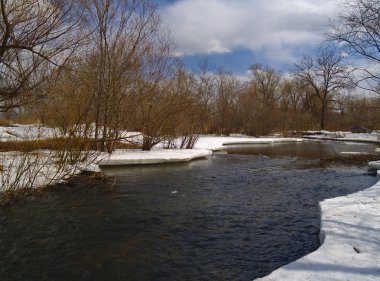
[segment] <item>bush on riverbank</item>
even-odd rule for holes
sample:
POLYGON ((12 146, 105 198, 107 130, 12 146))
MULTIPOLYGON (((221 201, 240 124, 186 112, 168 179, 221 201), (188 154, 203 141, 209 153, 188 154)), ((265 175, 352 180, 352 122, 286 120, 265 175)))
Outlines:
MULTIPOLYGON (((0 152, 17 151, 22 152, 31 152, 37 150, 45 149, 50 150, 76 149, 83 150, 96 150, 96 141, 91 139, 80 139, 56 138, 50 138, 48 139, 29 140, 23 141, 11 141, 1 142, 0 152)), ((139 149, 142 147, 140 145, 127 143, 117 142, 115 145, 116 149, 139 149)))

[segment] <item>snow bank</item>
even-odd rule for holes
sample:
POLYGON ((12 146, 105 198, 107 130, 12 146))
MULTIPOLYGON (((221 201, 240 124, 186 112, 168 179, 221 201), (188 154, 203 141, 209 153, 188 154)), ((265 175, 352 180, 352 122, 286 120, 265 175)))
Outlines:
POLYGON ((15 125, 8 127, 0 127, 0 141, 17 141, 34 140, 41 139, 52 138, 59 135, 59 130, 54 128, 50 128, 44 127, 38 124, 22 125, 15 124, 15 125))
MULTIPOLYGON (((95 158, 91 157, 87 163, 77 163, 73 166, 67 165, 63 168, 58 163, 52 151, 39 152, 29 154, 15 153, 11 152, 0 155, 0 168, 4 170, 0 174, 0 191, 11 190, 22 188, 29 188, 42 187, 67 180, 71 176, 77 174, 83 171, 100 172, 99 166, 118 165, 153 164, 189 161, 193 159, 205 157, 212 155, 212 151, 217 150, 226 149, 228 145, 270 144, 301 141, 301 139, 273 138, 261 138, 245 137, 239 136, 224 137, 212 136, 201 136, 197 142, 194 149, 164 149, 160 148, 161 143, 151 151, 123 150, 118 150, 111 154, 97 153, 94 152, 95 158)), ((0 127, 0 141, 8 141, 31 140, 52 138, 60 134, 58 129, 48 128, 38 125, 17 125, 10 127, 0 127)), ((121 138, 126 141, 134 143, 141 143, 142 139, 141 133, 137 132, 122 132, 121 138)))
POLYGON ((212 155, 212 151, 225 149, 230 145, 266 144, 303 141, 300 139, 278 138, 264 138, 242 137, 239 137, 200 136, 193 149, 161 149, 162 145, 158 145, 152 151, 130 150, 117 150, 113 153, 104 157, 97 162, 100 166, 119 165, 153 164, 173 162, 189 161, 196 158, 200 158, 212 155))
POLYGON ((341 155, 348 155, 359 156, 370 155, 369 153, 365 152, 340 152, 341 155))
POLYGON ((380 170, 380 161, 372 161, 367 164, 372 168, 379 170, 380 170))
MULTIPOLYGON (((46 127, 40 124, 31 124, 27 125, 15 124, 11 126, 0 126, 0 142, 13 141, 21 141, 32 140, 45 139, 65 136, 62 131, 58 128, 52 128, 46 127)), ((121 131, 119 136, 120 140, 128 143, 137 144, 141 144, 143 139, 142 133, 138 132, 133 132, 121 131)), ((93 125, 88 128, 87 136, 95 137, 95 125, 93 125)), ((77 129, 78 134, 82 130, 83 134, 84 127, 79 126, 77 129)))
POLYGON ((180 162, 193 160, 193 159, 206 157, 212 155, 211 151, 207 149, 158 149, 149 151, 133 150, 118 150, 102 159, 97 162, 101 166, 124 165, 149 164, 153 164, 173 162, 180 162))
POLYGON ((44 187, 48 185, 55 184, 63 182, 76 172, 74 167, 70 166, 64 166, 56 164, 55 154, 41 151, 37 153, 22 153, 14 152, 0 153, 0 164, 1 168, 0 177, 0 192, 5 191, 12 191, 24 188, 31 188, 44 187))
MULTIPOLYGON (((100 172, 99 166, 92 163, 93 159, 90 156, 86 163, 79 162, 74 165, 64 164, 57 157, 54 151, 45 150, 41 150, 30 153, 12 152, 0 152, 0 192, 11 191, 15 191, 24 188, 39 188, 60 183, 65 182, 72 176, 76 175, 82 172, 100 172)), ((96 158, 95 154, 93 157, 96 158)))
POLYGON ((241 145, 262 144, 276 144, 274 143, 299 142, 303 139, 287 138, 265 138, 243 137, 229 137, 207 136, 200 136, 197 142, 194 147, 198 149, 207 149, 215 151, 218 150, 222 150, 226 149, 230 145, 241 145))
MULTIPOLYGON (((304 138, 311 139, 330 140, 341 141, 354 142, 375 143, 380 143, 379 136, 376 132, 370 133, 359 133, 343 132, 339 132, 319 131, 320 134, 310 135, 304 136, 304 138)), ((305 133, 318 133, 313 131, 309 131, 305 133)))
POLYGON ((345 280, 360 281, 373 280, 380 280, 380 182, 369 189, 343 197, 339 197, 326 200, 320 203, 322 221, 321 228, 321 236, 322 246, 314 252, 273 272, 267 276, 256 280, 266 281, 283 280, 324 280, 328 281, 345 280))

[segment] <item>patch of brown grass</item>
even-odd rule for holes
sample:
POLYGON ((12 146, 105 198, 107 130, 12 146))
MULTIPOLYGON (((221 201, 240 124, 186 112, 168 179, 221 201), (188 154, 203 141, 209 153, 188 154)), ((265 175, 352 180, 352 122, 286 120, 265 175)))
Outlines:
POLYGON ((10 118, 0 118, 0 126, 9 127, 15 126, 13 125, 15 124, 21 124, 25 125, 34 124, 39 124, 41 123, 40 119, 36 117, 26 116, 20 116, 22 115, 10 118))
POLYGON ((30 152, 35 150, 42 149, 58 150, 62 149, 65 143, 65 139, 56 138, 56 139, 31 140, 23 141, 11 141, 1 142, 0 145, 0 151, 3 152, 11 151, 30 152))
POLYGON ((14 126, 10 120, 9 119, 1 118, 0 119, 0 127, 9 127, 14 126))
MULTIPOLYGON (((0 152, 15 151, 26 152, 30 152, 36 150, 42 149, 55 150, 74 149, 83 150, 96 150, 96 142, 93 140, 84 140, 82 139, 78 140, 62 138, 51 138, 49 139, 30 140, 24 141, 12 141, 0 142, 0 152)), ((126 143, 119 142, 115 144, 115 148, 120 149, 137 149, 141 148, 140 146, 126 143)))
POLYGON ((141 145, 134 144, 130 144, 121 142, 117 142, 115 145, 115 149, 141 149, 141 145))
MULTIPOLYGON (((0 142, 0 152, 16 151, 25 152, 30 152, 42 149, 53 150, 76 149, 85 151, 86 150, 96 150, 97 146, 96 142, 93 140, 86 139, 88 140, 79 139, 81 140, 62 138, 51 138, 49 139, 30 140, 24 141, 14 141, 0 142)), ((115 148, 120 149, 137 149, 141 148, 140 146, 124 143, 119 142, 115 144, 115 148)))
POLYGON ((12 119, 14 123, 26 125, 33 124, 40 124, 41 122, 41 121, 38 117, 29 115, 19 115, 13 118, 12 119))

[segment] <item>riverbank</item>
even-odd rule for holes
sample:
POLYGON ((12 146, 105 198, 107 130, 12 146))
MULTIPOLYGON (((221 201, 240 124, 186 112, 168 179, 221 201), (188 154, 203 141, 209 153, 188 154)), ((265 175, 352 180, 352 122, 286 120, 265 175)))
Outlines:
MULTIPOLYGON (((213 151, 223 150, 232 145, 263 144, 267 145, 286 142, 298 142, 302 139, 280 138, 258 138, 241 136, 227 137, 204 135, 206 136, 200 136, 193 149, 163 149, 164 143, 157 144, 151 151, 146 151, 131 149, 121 149, 115 150, 112 154, 96 152, 89 152, 91 156, 83 163, 76 163, 68 165, 64 163, 58 163, 54 151, 48 150, 41 150, 30 153, 26 153, 10 151, 0 153, 0 191, 9 192, 27 188, 28 189, 40 188, 68 181, 70 177, 76 175, 81 172, 101 172, 99 166, 130 165, 147 165, 165 163, 187 162, 195 159, 204 158, 212 155, 213 151), (36 162, 38 165, 31 165, 36 162)), ((55 136, 52 129, 30 125, 16 125, 13 127, 0 127, 0 139, 4 145, 7 141, 16 142, 22 142, 28 140, 40 140, 42 139, 47 141, 55 136)), ((125 132, 125 134, 133 136, 133 142, 142 141, 138 139, 139 133, 131 133, 125 132)))
POLYGON ((190 161, 195 159, 207 157, 212 155, 212 151, 205 149, 159 149, 157 150, 148 151, 136 150, 116 150, 114 153, 104 156, 104 158, 95 162, 100 166, 128 165, 145 165, 165 163, 185 162, 190 161))
POLYGON ((361 281, 372 280, 380 280, 380 204, 380 181, 377 184, 365 190, 346 196, 329 199, 323 201, 319 204, 321 212, 321 228, 320 237, 322 244, 319 249, 303 257, 298 260, 276 270, 267 276, 256 280, 264 281, 285 280, 307 280, 311 281, 316 280, 334 281, 339 280, 361 281))
POLYGON ((94 162, 101 166, 126 165, 144 165, 166 163, 185 162, 210 156, 216 151, 224 150, 231 146, 262 145, 272 145, 278 143, 292 143, 301 142, 301 139, 289 138, 264 138, 242 137, 232 137, 210 136, 200 136, 193 149, 162 149, 159 144, 150 151, 132 150, 117 150, 110 154, 102 154, 98 157, 100 160, 94 162))
POLYGON ((324 140, 337 141, 348 142, 367 143, 380 144, 380 142, 379 137, 377 133, 361 133, 341 132, 319 131, 318 132, 310 131, 308 132, 304 132, 307 134, 303 136, 303 138, 311 140, 324 140))
POLYGON ((300 138, 277 138, 273 137, 269 138, 240 137, 213 136, 202 135, 204 136, 200 136, 194 147, 198 149, 208 149, 213 151, 224 150, 233 145, 235 146, 256 145, 271 145, 281 143, 295 143, 304 141, 300 138))

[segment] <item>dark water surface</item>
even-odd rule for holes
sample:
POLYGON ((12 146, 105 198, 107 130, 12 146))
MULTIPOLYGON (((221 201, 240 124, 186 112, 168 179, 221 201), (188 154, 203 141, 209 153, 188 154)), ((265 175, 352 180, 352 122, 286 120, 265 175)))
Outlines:
POLYGON ((352 193, 370 186, 376 182, 376 178, 367 175, 364 167, 345 166, 336 164, 326 164, 319 159, 336 151, 373 151, 374 147, 370 145, 307 142, 302 144, 288 144, 269 146, 255 146, 245 149, 231 148, 228 154, 218 154, 209 159, 195 161, 184 164, 107 169, 109 180, 91 187, 79 180, 72 186, 49 192, 39 199, 17 203, 0 209, 0 280, 226 280, 253 280, 318 248, 319 244, 318 237, 320 222, 318 202, 324 199, 352 193), (115 190, 111 192, 106 188, 116 179, 115 190))

